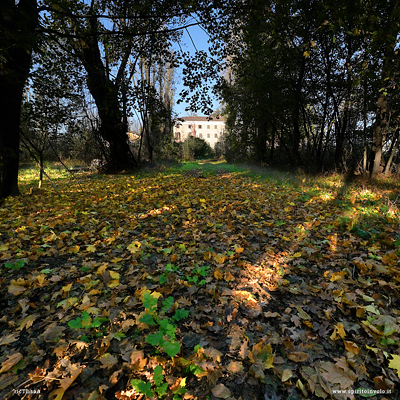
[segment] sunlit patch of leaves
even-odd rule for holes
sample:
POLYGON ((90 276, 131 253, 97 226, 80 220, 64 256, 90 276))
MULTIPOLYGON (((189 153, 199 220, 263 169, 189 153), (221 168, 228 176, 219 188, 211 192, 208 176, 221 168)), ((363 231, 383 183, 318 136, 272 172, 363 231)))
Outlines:
MULTIPOLYGON (((84 174, 74 177, 54 177, 61 198, 46 185, 42 194, 7 199, 0 208, 1 327, 0 346, 0 387, 2 398, 29 378, 31 387, 39 387, 44 396, 62 398, 65 392, 78 386, 82 397, 107 395, 123 399, 145 397, 171 398, 242 397, 252 388, 258 393, 274 393, 282 398, 342 398, 334 390, 379 389, 392 390, 399 384, 400 356, 398 347, 400 331, 399 276, 400 247, 398 185, 386 183, 368 188, 356 182, 343 194, 339 177, 312 178, 210 163, 190 165, 154 173, 107 176, 84 174), (185 174, 190 168, 201 169, 203 174, 185 174)), ((22 179, 21 190, 26 194, 33 181, 22 179)))

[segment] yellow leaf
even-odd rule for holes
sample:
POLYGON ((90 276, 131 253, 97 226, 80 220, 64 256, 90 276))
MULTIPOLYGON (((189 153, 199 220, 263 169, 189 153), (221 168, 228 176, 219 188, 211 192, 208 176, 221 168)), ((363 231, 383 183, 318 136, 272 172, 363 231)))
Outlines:
POLYGON ((393 360, 389 360, 389 368, 395 369, 397 372, 398 377, 400 377, 400 356, 398 355, 392 355, 391 353, 391 357, 393 357, 393 360))
POLYGON ((102 275, 104 273, 108 266, 108 263, 105 263, 103 264, 98 268, 96 273, 99 275, 102 275))
POLYGON ((110 271, 110 276, 112 279, 119 280, 120 278, 120 274, 118 272, 114 271, 110 271))
POLYGON ((343 340, 346 350, 356 355, 359 353, 360 349, 356 343, 349 341, 343 340))
POLYGON ((225 273, 224 276, 224 280, 227 282, 234 281, 235 279, 233 275, 229 272, 229 271, 225 273))
POLYGON ((76 245, 73 247, 68 249, 68 253, 73 254, 77 254, 79 251, 80 250, 80 246, 76 245))
POLYGON ((87 246, 86 250, 92 253, 94 253, 96 251, 96 247, 93 245, 87 245, 87 246))
POLYGON ((218 280, 222 280, 223 278, 223 276, 220 270, 218 269, 216 269, 214 273, 214 277, 218 280))
POLYGON ((284 382, 288 381, 293 375, 292 370, 289 369, 285 369, 282 374, 281 381, 284 382))
POLYGON ((226 259, 226 255, 222 254, 215 254, 213 257, 214 261, 219 264, 223 264, 224 263, 226 259))
POLYGON ((132 243, 127 247, 129 251, 133 254, 137 254, 135 253, 139 252, 141 245, 141 243, 137 241, 136 241, 132 243))
POLYGON ((304 57, 307 58, 310 56, 310 52, 309 51, 305 51, 303 54, 304 57))
POLYGON ((236 253, 239 254, 243 252, 244 250, 244 248, 240 247, 236 247, 235 250, 236 253))
POLYGON ((67 293, 68 292, 71 290, 73 283, 69 283, 71 284, 66 285, 61 288, 61 290, 67 293))
POLYGON ((315 43, 312 39, 310 42, 313 48, 314 46, 315 48, 315 43))
POLYGON ((342 272, 337 272, 333 273, 330 279, 331 282, 339 281, 340 280, 344 278, 342 277, 344 277, 346 273, 345 271, 340 271, 342 272))
POLYGON ((119 280, 111 280, 107 285, 107 287, 112 288, 118 287, 120 284, 119 280))
POLYGON ((38 281, 39 285, 43 285, 46 280, 46 276, 44 274, 40 274, 36 276, 36 280, 38 281))
POLYGON ((346 335, 344 328, 343 323, 339 323, 336 325, 334 325, 334 332, 331 334, 330 339, 334 341, 340 338, 344 339, 346 335))
POLYGON ((0 251, 7 251, 9 247, 9 245, 7 244, 3 244, 1 245, 0 246, 0 251))

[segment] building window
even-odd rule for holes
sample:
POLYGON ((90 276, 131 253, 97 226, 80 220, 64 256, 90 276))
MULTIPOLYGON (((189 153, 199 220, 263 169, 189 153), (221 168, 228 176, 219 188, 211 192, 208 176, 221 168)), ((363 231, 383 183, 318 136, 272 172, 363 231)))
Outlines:
POLYGON ((203 138, 203 134, 201 132, 199 135, 200 138, 203 138))
POLYGON ((214 136, 216 138, 218 138, 218 134, 216 132, 214 136))
POLYGON ((214 125, 214 129, 217 129, 217 125, 214 125))
POLYGON ((210 125, 207 125, 207 129, 210 129, 210 125))
POLYGON ((207 138, 210 138, 210 133, 207 133, 207 138))
POLYGON ((201 129, 202 129, 202 125, 198 125, 198 128, 201 129))
POLYGON ((192 125, 188 125, 188 129, 192 129, 192 125))

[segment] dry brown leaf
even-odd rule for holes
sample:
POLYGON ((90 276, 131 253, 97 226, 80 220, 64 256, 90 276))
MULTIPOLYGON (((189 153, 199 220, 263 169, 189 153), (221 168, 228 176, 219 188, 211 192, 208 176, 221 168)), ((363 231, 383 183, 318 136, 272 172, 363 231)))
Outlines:
POLYGON ((0 370, 0 374, 9 370, 14 366, 20 361, 23 359, 23 355, 20 353, 14 353, 13 355, 9 356, 8 357, 2 364, 2 366, 0 370))
POLYGON ((226 399, 231 396, 231 392, 230 391, 224 384, 220 383, 221 384, 218 384, 211 390, 213 395, 218 398, 226 399))
POLYGON ((21 294, 28 289, 23 286, 15 284, 10 284, 8 287, 8 292, 12 294, 17 296, 21 294))
POLYGON ((343 340, 346 350, 356 355, 360 352, 360 349, 356 343, 349 341, 343 340))
POLYGON ((1 337, 0 340, 0 346, 3 345, 8 345, 18 340, 19 334, 20 333, 13 333, 6 336, 1 337))
POLYGON ((8 373, 6 374, 2 374, 0 377, 0 390, 2 390, 4 389, 18 380, 18 375, 13 373, 8 373))
POLYGON ((243 359, 245 359, 247 357, 248 353, 248 342, 249 341, 245 340, 240 347, 239 356, 243 359))
POLYGON ((307 353, 299 351, 292 351, 294 352, 289 352, 287 353, 287 357, 291 360, 295 362, 303 362, 307 360, 310 356, 307 353))
POLYGON ((220 363, 222 355, 224 354, 214 348, 207 348, 204 350, 204 354, 208 357, 220 363))
POLYGON ((114 366, 118 361, 118 358, 113 355, 109 353, 105 353, 100 359, 101 365, 102 363, 103 368, 110 368, 114 366))
POLYGON ((243 364, 240 362, 235 361, 231 361, 227 366, 226 368, 228 372, 235 374, 235 373, 239 373, 243 371, 243 364))

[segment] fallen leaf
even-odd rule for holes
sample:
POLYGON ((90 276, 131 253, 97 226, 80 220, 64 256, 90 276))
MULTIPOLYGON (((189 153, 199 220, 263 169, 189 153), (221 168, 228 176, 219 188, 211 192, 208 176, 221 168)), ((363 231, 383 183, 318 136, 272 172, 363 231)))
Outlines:
POLYGON ((281 381, 284 382, 288 381, 293 375, 292 370, 288 369, 285 369, 282 373, 281 381))
POLYGON ((226 399, 231 396, 231 392, 230 391, 224 384, 220 383, 221 384, 218 384, 211 390, 213 395, 218 398, 226 399))
POLYGON ((295 362, 303 362, 307 360, 310 356, 310 355, 304 352, 298 351, 292 351, 294 352, 289 352, 287 353, 287 357, 291 360, 295 362))
POLYGON ((1 365, 0 374, 9 370, 14 366, 20 361, 23 359, 23 355, 20 353, 14 353, 13 355, 9 356, 8 357, 1 365))

